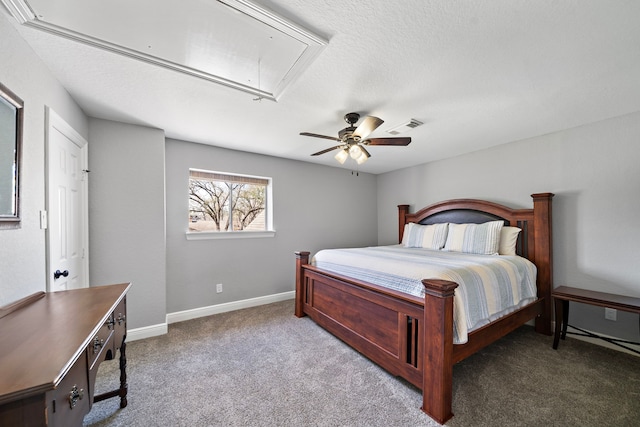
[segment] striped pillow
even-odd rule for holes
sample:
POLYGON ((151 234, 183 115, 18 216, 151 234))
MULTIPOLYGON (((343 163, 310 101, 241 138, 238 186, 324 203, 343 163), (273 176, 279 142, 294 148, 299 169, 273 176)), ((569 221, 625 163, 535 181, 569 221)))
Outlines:
POLYGON ((444 248, 445 251, 451 251, 478 254, 486 254, 497 255, 499 248, 501 230, 504 224, 504 221, 493 221, 480 224, 458 224, 450 223, 446 242, 444 248))
POLYGON ((407 223, 405 227, 403 238, 403 243, 405 247, 414 247, 438 250, 444 247, 447 236, 448 224, 446 223, 429 225, 423 225, 412 223, 407 223))

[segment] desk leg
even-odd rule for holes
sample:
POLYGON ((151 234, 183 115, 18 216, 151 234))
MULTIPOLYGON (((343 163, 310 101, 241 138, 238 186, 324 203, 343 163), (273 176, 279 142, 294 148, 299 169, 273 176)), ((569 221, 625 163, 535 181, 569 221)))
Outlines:
POLYGON ((94 396, 94 403, 98 402, 118 396, 120 399, 120 407, 124 408, 128 405, 127 398, 127 394, 128 390, 126 368, 126 347, 125 336, 121 345, 120 350, 119 366, 120 370, 120 386, 118 389, 114 390, 94 396))
POLYGON ((120 386, 118 394, 120 398, 120 407, 124 408, 128 405, 127 397, 128 387, 127 383, 126 364, 126 343, 124 339, 120 349, 120 355, 119 364, 120 370, 120 386))

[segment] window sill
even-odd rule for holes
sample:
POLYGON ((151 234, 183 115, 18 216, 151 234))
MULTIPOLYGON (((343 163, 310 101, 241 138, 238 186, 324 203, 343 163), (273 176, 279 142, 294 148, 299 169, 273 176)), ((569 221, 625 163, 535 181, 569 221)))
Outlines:
POLYGON ((227 239, 257 238, 266 238, 275 237, 275 231, 264 231, 260 232, 254 231, 242 231, 238 232, 186 232, 186 240, 204 240, 227 239))

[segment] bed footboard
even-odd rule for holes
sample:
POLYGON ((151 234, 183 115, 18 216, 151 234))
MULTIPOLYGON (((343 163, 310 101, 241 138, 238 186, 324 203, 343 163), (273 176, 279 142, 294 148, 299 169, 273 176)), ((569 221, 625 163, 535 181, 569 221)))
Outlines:
POLYGON ((423 280, 426 294, 424 299, 391 291, 319 270, 308 264, 310 252, 296 252, 296 290, 295 315, 301 317, 308 315, 318 324, 382 367, 393 375, 401 377, 423 390, 423 411, 442 424, 452 416, 453 328, 453 296, 457 283, 441 280, 423 280))
POLYGON ((422 333, 423 313, 423 298, 406 295, 400 297, 399 293, 383 289, 319 270, 308 264, 308 252, 298 252, 296 256, 296 316, 301 317, 307 315, 324 328, 394 375, 402 377, 417 387, 422 388, 422 378, 423 340, 418 334, 422 333))

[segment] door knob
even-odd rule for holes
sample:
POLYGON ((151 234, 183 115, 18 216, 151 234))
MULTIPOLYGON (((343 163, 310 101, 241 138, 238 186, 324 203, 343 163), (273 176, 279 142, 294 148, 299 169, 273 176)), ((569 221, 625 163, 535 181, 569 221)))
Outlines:
POLYGON ((62 273, 60 270, 56 270, 54 273, 54 279, 57 279, 61 277, 67 277, 69 274, 68 270, 64 270, 62 273))

